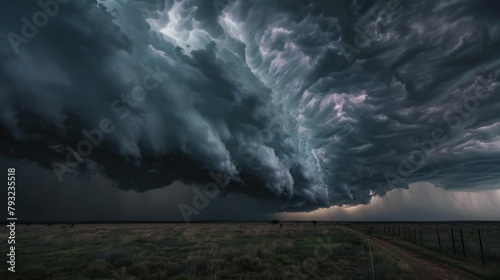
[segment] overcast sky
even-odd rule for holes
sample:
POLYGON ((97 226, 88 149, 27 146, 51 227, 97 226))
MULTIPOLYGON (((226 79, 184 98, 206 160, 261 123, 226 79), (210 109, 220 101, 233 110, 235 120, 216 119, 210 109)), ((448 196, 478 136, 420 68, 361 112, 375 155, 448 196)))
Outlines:
POLYGON ((41 1, 8 1, 0 13, 0 163, 3 169, 16 166, 21 217, 32 220, 141 219, 149 220, 244 219, 348 219, 374 220, 499 219, 500 207, 500 22, 500 4, 493 0, 401 1, 209 0, 101 0, 41 1))

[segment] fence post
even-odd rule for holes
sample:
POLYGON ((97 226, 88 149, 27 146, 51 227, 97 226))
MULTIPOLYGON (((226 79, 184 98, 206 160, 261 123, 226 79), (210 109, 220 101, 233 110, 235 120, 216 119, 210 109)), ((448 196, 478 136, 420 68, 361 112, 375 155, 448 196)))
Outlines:
POLYGON ((416 230, 414 227, 414 241, 417 245, 417 238, 416 234, 416 230))
POLYGON ((439 250, 442 251, 440 237, 439 230, 440 229, 436 228, 438 241, 439 246, 439 250))
POLYGON ((401 235, 400 226, 398 226, 398 233, 400 237, 401 235))
POLYGON ((453 249, 453 253, 456 254, 455 243, 454 239, 453 228, 451 228, 451 234, 453 249))
POLYGON ((464 244, 463 233, 462 229, 460 229, 461 240, 462 244, 463 256, 465 260, 465 248, 464 244))
POLYGON ((484 266, 485 262, 483 250, 482 240, 481 238, 480 229, 478 229, 478 234, 480 246, 481 251, 481 255, 483 264, 484 266))
POLYGON ((408 229, 410 242, 412 241, 411 230, 411 228, 408 229))
POLYGON ((420 234, 421 245, 424 246, 423 243, 422 233, 421 229, 419 230, 420 234))
POLYGON ((406 240, 407 235, 406 234, 406 226, 403 227, 404 231, 404 236, 406 240))

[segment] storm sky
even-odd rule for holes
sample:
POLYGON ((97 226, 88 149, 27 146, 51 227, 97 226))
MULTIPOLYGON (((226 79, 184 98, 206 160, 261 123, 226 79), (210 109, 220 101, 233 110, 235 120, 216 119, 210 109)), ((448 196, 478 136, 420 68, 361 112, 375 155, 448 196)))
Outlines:
POLYGON ((372 1, 234 0, 45 0, 37 1, 8 1, 0 12, 0 167, 16 166, 23 215, 28 220, 135 219, 235 219, 382 219, 500 219, 500 176, 500 2, 492 0, 411 1, 407 0, 372 1))

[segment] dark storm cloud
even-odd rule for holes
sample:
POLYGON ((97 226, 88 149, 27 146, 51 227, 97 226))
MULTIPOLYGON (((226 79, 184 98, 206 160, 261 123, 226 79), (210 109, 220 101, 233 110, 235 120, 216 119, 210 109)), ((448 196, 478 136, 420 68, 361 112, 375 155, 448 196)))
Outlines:
POLYGON ((30 160, 56 172, 61 179, 73 172, 88 177, 93 172, 100 172, 122 188, 141 192, 171 184, 178 180, 188 184, 202 184, 212 180, 208 170, 224 173, 232 182, 224 191, 277 201, 269 210, 311 210, 332 205, 368 203, 373 195, 382 195, 392 189, 420 181, 428 181, 443 187, 476 190, 500 187, 500 141, 498 72, 500 68, 500 21, 496 15, 500 6, 493 1, 214 1, 75 1, 59 5, 59 11, 26 42, 13 44, 12 33, 23 36, 23 16, 29 20, 42 8, 36 4, 6 3, 0 18, 2 72, 0 94, 1 150, 3 157, 13 160, 30 160), (83 140, 94 142, 91 152, 80 161, 73 151, 84 151, 83 140))
MULTIPOLYGON (((64 184, 60 184, 51 171, 31 164, 16 162, 7 162, 0 160, 0 169, 16 168, 16 182, 19 187, 16 192, 18 216, 23 221, 142 221, 184 221, 178 209, 178 205, 192 199, 194 194, 191 187, 176 181, 167 186, 142 193, 131 191, 116 190, 113 180, 96 175, 88 181, 83 181, 77 178, 76 174, 70 174, 65 177, 64 184)), ((229 220, 233 219, 254 220, 264 220, 270 216, 262 206, 262 202, 242 195, 231 195, 224 197, 215 198, 196 216, 196 220, 229 220), (226 211, 229 209, 240 209, 243 211, 226 211)), ((0 199, 7 199, 7 194, 0 193, 0 199)), ((264 203, 273 204, 270 200, 264 203)))

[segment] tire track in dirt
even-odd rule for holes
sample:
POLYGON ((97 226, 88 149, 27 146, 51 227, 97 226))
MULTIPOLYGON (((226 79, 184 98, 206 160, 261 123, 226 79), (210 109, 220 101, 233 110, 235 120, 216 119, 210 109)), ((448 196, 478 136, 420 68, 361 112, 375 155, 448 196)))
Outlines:
POLYGON ((475 275, 463 270, 445 263, 431 260, 425 256, 415 252, 413 252, 377 238, 366 236, 366 237, 383 247, 388 248, 392 251, 400 255, 406 259, 412 262, 414 266, 415 266, 421 270, 419 277, 423 277, 420 279, 427 279, 432 280, 436 279, 445 280, 471 280, 482 279, 475 275))

